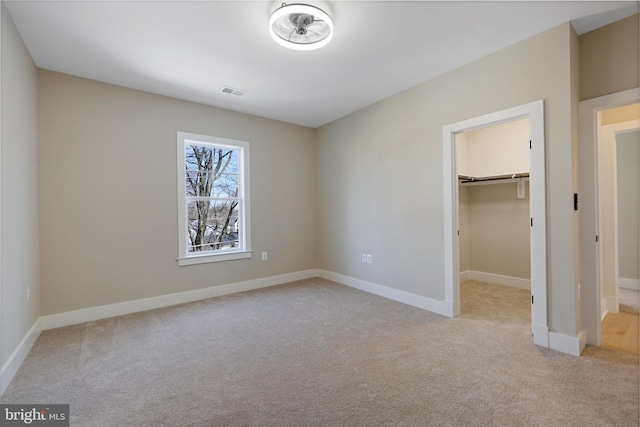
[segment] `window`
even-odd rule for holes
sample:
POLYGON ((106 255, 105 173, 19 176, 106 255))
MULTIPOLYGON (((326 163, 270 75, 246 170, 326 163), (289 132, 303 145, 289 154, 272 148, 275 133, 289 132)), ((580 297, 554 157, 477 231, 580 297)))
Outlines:
POLYGON ((249 208, 249 143, 221 138, 177 132, 178 156, 178 185, 179 253, 178 262, 180 266, 201 263, 251 258, 249 208))

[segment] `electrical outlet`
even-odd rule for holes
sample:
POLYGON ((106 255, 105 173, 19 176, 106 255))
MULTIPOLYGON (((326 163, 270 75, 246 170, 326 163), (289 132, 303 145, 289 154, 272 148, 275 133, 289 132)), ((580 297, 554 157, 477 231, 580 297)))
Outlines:
POLYGON ((366 254, 362 254, 362 257, 361 258, 363 263, 366 263, 367 259, 367 255, 366 254))
POLYGON ((267 252, 262 252, 261 257, 262 261, 266 261, 268 258, 267 252))
POLYGON ((26 292, 26 297, 27 303, 30 299, 31 291, 31 288, 29 287, 27 287, 26 292))
POLYGON ((366 257, 366 263, 368 264, 372 264, 372 256, 371 254, 367 254, 366 257))

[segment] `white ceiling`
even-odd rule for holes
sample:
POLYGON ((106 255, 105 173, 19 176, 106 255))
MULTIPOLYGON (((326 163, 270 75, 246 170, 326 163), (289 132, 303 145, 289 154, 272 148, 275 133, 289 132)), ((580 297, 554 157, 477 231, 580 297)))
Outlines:
POLYGON ((583 33, 638 11, 638 2, 587 1, 505 2, 340 1, 326 2, 308 0, 309 4, 323 8, 334 20, 335 36, 329 45, 319 50, 307 52, 293 51, 278 45, 270 38, 267 27, 270 15, 282 2, 263 1, 5 1, 7 7, 37 67, 310 127, 317 127, 531 36, 568 21, 573 21, 577 32, 583 33), (242 97, 220 93, 223 84, 248 92, 242 97))

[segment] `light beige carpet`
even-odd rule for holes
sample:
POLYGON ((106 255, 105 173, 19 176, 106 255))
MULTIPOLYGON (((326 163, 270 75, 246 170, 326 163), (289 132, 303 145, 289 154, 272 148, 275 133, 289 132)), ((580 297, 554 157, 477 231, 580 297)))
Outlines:
POLYGON ((506 286, 474 280, 470 280, 460 284, 461 304, 461 316, 467 318, 482 320, 487 320, 502 323, 531 325, 531 318, 530 291, 506 286))
POLYGON ((632 290, 623 288, 619 288, 619 310, 625 312, 639 314, 640 296, 640 292, 636 290, 632 290))
POLYGON ((281 286, 43 332, 1 400, 5 403, 70 403, 72 426, 586 426, 638 426, 638 357, 589 347, 580 358, 533 346, 529 324, 466 316, 454 320, 320 279, 312 279, 281 286))

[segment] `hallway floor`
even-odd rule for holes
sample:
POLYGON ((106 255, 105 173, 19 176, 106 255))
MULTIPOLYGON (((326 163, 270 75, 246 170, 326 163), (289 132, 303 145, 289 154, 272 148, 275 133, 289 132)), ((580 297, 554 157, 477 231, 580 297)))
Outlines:
POLYGON ((639 348, 639 336, 640 332, 639 323, 639 315, 636 313, 630 313, 621 311, 618 313, 607 313, 602 323, 602 346, 608 348, 636 355, 640 355, 639 348))

